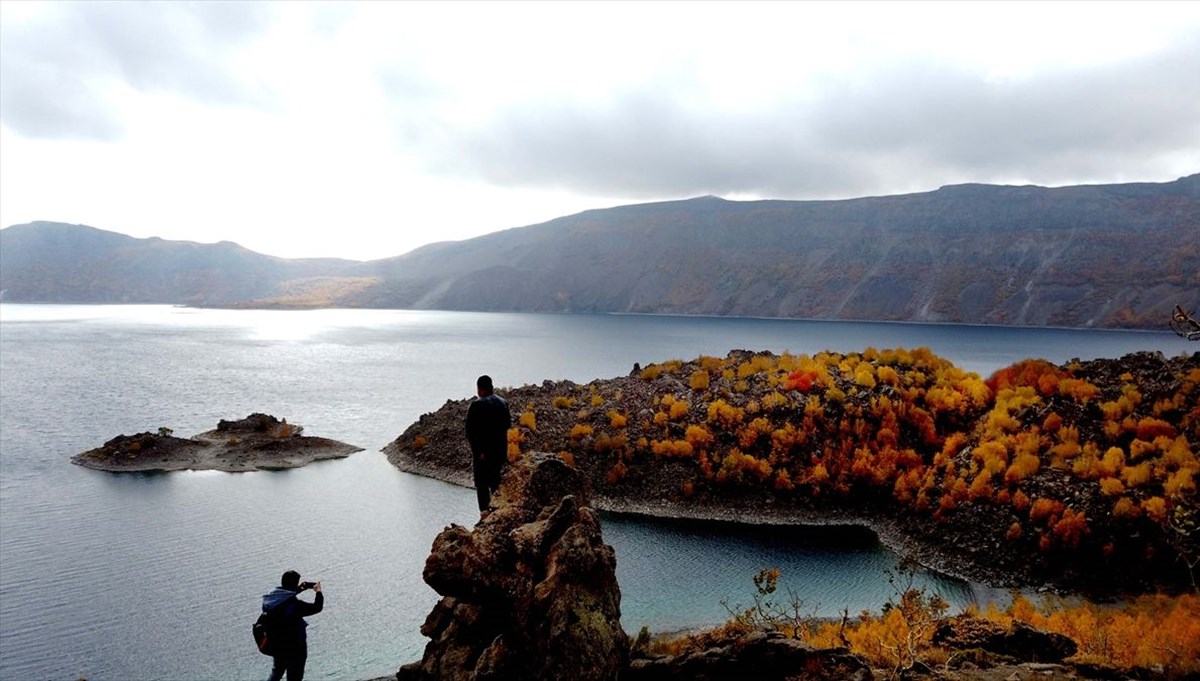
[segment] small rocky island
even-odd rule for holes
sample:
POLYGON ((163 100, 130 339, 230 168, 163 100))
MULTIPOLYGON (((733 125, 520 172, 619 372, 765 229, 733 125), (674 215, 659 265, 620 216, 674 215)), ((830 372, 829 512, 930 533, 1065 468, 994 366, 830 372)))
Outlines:
POLYGON ((266 414, 254 413, 243 419, 232 421, 220 420, 216 428, 188 438, 174 437, 169 428, 160 428, 158 433, 145 432, 132 435, 118 435, 100 447, 72 456, 71 462, 89 468, 114 472, 135 472, 197 470, 213 470, 236 472, 297 468, 319 460, 345 458, 363 448, 327 438, 302 436, 303 427, 266 414))

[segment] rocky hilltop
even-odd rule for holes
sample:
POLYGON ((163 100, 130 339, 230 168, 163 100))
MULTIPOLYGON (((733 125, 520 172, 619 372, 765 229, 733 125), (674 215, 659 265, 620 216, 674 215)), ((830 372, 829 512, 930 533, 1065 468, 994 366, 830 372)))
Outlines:
MULTIPOLYGON (((530 450, 557 452, 590 481, 598 508, 658 515, 768 523, 858 523, 874 528, 883 541, 902 554, 914 554, 929 567, 999 586, 1052 586, 1107 596, 1190 585, 1200 553, 1196 481, 1200 474, 1200 353, 1168 359, 1156 353, 1058 365, 1027 359, 983 381, 925 350, 867 350, 861 353, 784 356, 738 350, 723 358, 707 357, 636 367, 630 375, 579 385, 563 380, 505 390, 516 421, 509 435, 511 460, 530 450)), ((468 401, 451 401, 413 424, 384 450, 400 469, 470 485, 462 423, 468 401)))
POLYGON ((256 413, 235 421, 220 420, 216 428, 185 439, 174 437, 170 429, 162 428, 156 433, 145 432, 129 436, 118 435, 100 447, 75 455, 71 462, 89 468, 114 472, 174 471, 179 470, 219 470, 229 472, 241 472, 259 470, 277 470, 300 467, 317 460, 344 458, 363 449, 331 439, 301 435, 303 427, 266 414, 256 413))
POLYGON ((1170 182, 1066 187, 959 185, 924 193, 830 201, 728 201, 712 197, 594 210, 459 242, 436 243, 397 257, 365 262, 326 259, 287 260, 255 253, 228 242, 209 244, 133 238, 80 225, 33 223, 0 229, 0 298, 7 302, 137 302, 256 307, 353 307, 496 311, 643 313, 828 319, 927 321, 1041 326, 1165 328, 1174 305, 1200 311, 1200 174, 1170 182))

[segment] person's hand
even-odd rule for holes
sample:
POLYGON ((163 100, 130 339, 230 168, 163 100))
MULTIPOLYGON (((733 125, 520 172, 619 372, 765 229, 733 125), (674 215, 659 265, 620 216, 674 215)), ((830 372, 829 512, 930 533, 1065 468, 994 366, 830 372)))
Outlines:
POLYGON ((322 590, 322 586, 321 582, 317 581, 313 587, 314 592, 320 593, 322 590))

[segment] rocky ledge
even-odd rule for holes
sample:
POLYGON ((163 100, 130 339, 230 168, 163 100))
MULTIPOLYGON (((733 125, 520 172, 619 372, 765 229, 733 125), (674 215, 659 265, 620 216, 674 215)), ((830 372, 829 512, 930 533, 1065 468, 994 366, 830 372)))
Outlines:
POLYGON ((493 510, 471 530, 456 524, 446 528, 435 540, 423 573, 424 580, 442 596, 420 631, 431 639, 420 662, 405 665, 397 676, 400 680, 469 679, 588 680, 614 679, 628 658, 629 640, 620 624, 620 591, 615 577, 615 551, 603 542, 597 513, 589 506, 585 480, 581 474, 551 455, 534 455, 509 468, 493 501, 493 510))
POLYGON ((590 505, 587 478, 553 454, 531 453, 507 469, 490 513, 471 530, 456 524, 447 528, 435 539, 422 578, 442 596, 420 630, 431 639, 420 661, 404 665, 397 674, 399 681, 457 680, 586 681, 681 679, 870 679, 873 674, 866 663, 842 649, 823 650, 772 635, 752 635, 734 645, 721 646, 683 657, 631 655, 629 638, 620 625, 620 591, 616 579, 614 550, 603 542, 598 514, 590 505))
MULTIPOLYGON (((591 506, 587 477, 554 454, 531 453, 507 469, 490 513, 471 529, 452 524, 435 539, 422 576, 442 596, 420 629, 430 640, 421 660, 402 666, 395 677, 399 681, 560 681, 686 681, 755 679, 759 681, 860 681, 897 675, 895 669, 877 669, 845 647, 821 648, 773 630, 718 630, 692 635, 672 653, 661 652, 647 639, 631 643, 620 623, 620 590, 616 579, 614 550, 603 542, 599 517, 591 506)), ((967 615, 944 620, 933 638, 950 660, 935 671, 927 667, 910 669, 900 677, 939 678, 951 681, 998 681, 1016 678, 1099 679, 1113 676, 1063 661, 1078 652, 1073 640, 1018 623, 1005 627, 967 615)), ((1140 678, 1163 678, 1149 672, 1140 678)))
POLYGON ((119 435, 99 447, 73 456, 70 462, 89 468, 114 472, 137 472, 195 470, 215 470, 235 472, 297 468, 318 460, 345 458, 362 448, 331 439, 301 435, 303 427, 266 414, 254 413, 241 420, 232 421, 220 420, 216 429, 201 433, 189 438, 174 437, 169 428, 160 428, 158 433, 145 432, 132 435, 119 435))

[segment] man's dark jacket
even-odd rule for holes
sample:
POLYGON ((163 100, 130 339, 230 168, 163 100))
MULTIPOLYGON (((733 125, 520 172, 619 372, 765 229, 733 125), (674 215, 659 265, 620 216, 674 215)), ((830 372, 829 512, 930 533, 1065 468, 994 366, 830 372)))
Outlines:
POLYGON ((278 638, 277 643, 282 646, 289 647, 299 642, 306 642, 306 633, 307 623, 303 617, 319 613, 323 607, 323 592, 316 592, 314 602, 310 603, 295 598, 298 592, 281 587, 275 587, 274 590, 263 596, 262 608, 264 612, 270 611, 272 620, 270 631, 278 638))
POLYGON ((489 468, 499 468, 507 459, 507 432, 511 425, 511 416, 507 402, 495 393, 475 399, 470 403, 466 419, 466 434, 472 451, 474 464, 478 466, 482 463, 489 468))

